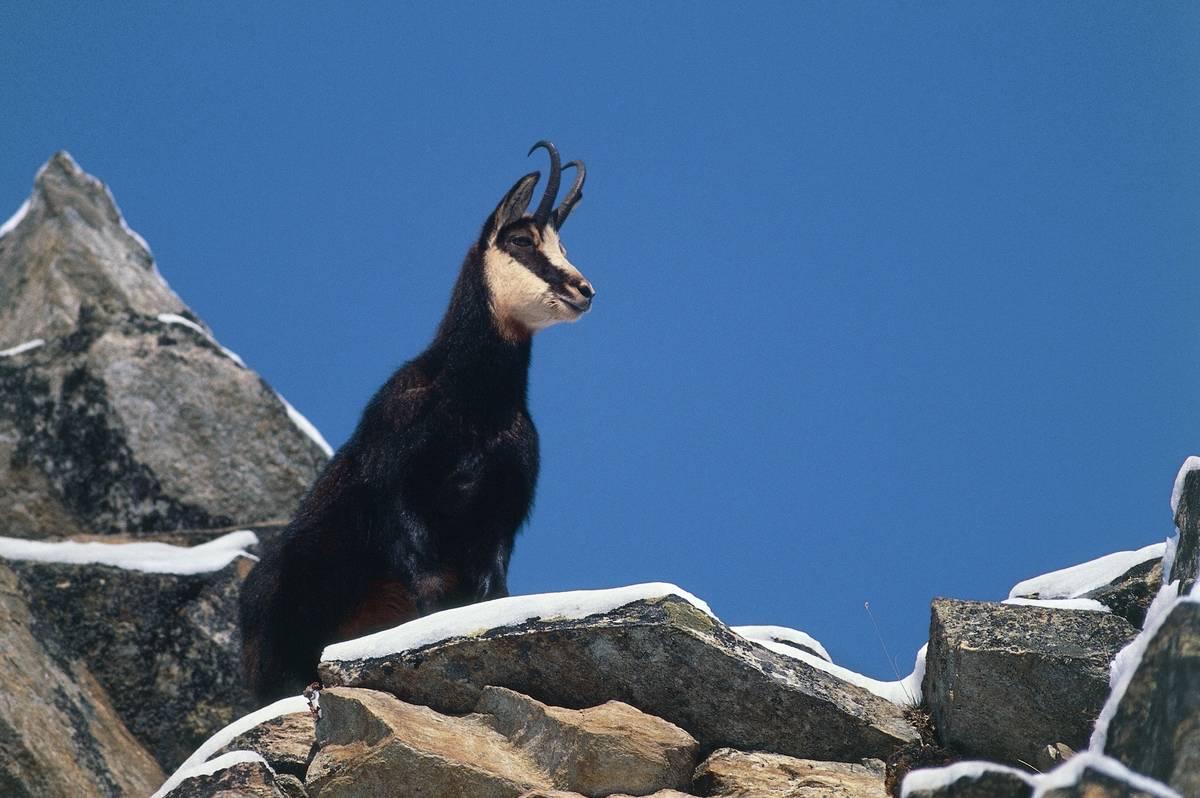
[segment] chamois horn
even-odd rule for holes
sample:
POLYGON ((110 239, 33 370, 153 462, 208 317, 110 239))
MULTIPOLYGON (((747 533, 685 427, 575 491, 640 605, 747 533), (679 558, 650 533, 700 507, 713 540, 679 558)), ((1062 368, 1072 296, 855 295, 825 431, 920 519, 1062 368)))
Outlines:
POLYGON ((573 160, 564 165, 563 169, 575 168, 577 172, 574 182, 558 208, 553 211, 551 218, 552 224, 556 230, 560 228, 567 218, 574 206, 582 197, 582 190, 586 177, 586 168, 581 160, 573 160))
POLYGON ((540 140, 529 151, 528 156, 540 147, 546 149, 550 156, 551 166, 545 191, 539 205, 536 210, 533 218, 539 227, 544 226, 549 219, 559 189, 561 174, 560 156, 556 148, 550 141, 540 140))

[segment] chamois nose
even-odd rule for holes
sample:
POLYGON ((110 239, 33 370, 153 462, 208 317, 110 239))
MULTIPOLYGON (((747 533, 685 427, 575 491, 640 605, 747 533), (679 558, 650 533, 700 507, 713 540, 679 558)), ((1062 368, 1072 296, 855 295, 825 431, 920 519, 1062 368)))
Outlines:
POLYGON ((590 300, 595 296, 595 292, 591 284, 586 281, 581 281, 577 288, 584 298, 590 300))

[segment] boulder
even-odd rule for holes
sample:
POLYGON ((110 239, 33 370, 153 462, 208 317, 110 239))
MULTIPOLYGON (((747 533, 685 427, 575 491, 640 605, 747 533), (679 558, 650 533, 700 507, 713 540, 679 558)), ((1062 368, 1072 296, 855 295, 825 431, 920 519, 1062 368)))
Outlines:
POLYGON ((164 779, 162 769, 142 744, 132 735, 85 663, 73 658, 53 641, 39 637, 39 621, 30 611, 19 579, 10 568, 0 562, 0 696, 0 794, 12 798, 147 795, 164 779))
POLYGON ((327 456, 318 435, 301 431, 296 413, 256 374, 214 340, 211 333, 163 282, 144 243, 126 227, 107 189, 60 152, 39 172, 24 217, 0 239, 0 416, 0 532, 8 536, 38 538, 193 529, 212 530, 287 519, 327 456))
POLYGON ((1179 534, 1169 580, 1180 582, 1180 595, 1188 595, 1200 574, 1200 458, 1190 457, 1185 463, 1176 479, 1172 500, 1175 524, 1179 534))
MULTIPOLYGON (((329 648, 319 670, 325 683, 389 691, 402 699, 453 714, 473 710, 486 685, 504 686, 558 707, 583 708, 615 699, 667 720, 695 736, 704 751, 727 745, 745 750, 765 750, 816 759, 853 761, 867 757, 886 757, 896 745, 918 737, 900 707, 792 657, 780 655, 743 639, 703 610, 676 594, 642 597, 584 617, 530 611, 518 619, 475 629, 475 607, 448 610, 396 629, 452 629, 442 639, 365 655, 353 642, 329 648)), ((514 597, 487 603, 487 612, 498 613, 540 597, 514 597)))
MULTIPOLYGON (((64 666, 86 665, 89 681, 109 696, 115 714, 167 771, 175 768, 204 738, 255 706, 243 685, 240 664, 240 635, 237 618, 237 590, 253 562, 241 556, 219 570, 192 574, 150 573, 105 565, 13 560, 6 563, 27 601, 33 622, 30 630, 39 642, 60 653, 64 666)), ((66 766, 66 758, 55 766, 66 766)))
MULTIPOLYGON (((257 758, 251 759, 241 756, 246 752, 235 753, 212 761, 193 770, 193 774, 182 779, 163 797, 176 798, 293 798, 298 794, 286 792, 276 781, 276 775, 265 762, 257 758)), ((295 790, 295 785, 289 785, 289 789, 295 790)))
POLYGON ((336 688, 322 691, 323 718, 317 725, 318 751, 309 768, 306 782, 308 790, 325 798, 403 794, 406 785, 419 785, 425 798, 471 796, 478 798, 514 798, 532 789, 556 787, 513 743, 477 716, 457 717, 442 715, 426 707, 409 704, 387 694, 371 690, 336 688))
POLYGON ((933 600, 929 649, 923 691, 944 746, 959 754, 1013 763, 1035 761, 1044 746, 1062 742, 1074 749, 1086 747, 1092 726, 1107 696, 1109 664, 1118 651, 1134 637, 1137 631, 1124 619, 1108 613, 944 599, 933 600))
POLYGON ((313 717, 307 712, 289 714, 270 719, 239 735, 217 753, 221 754, 236 751, 250 751, 259 754, 279 777, 286 774, 304 779, 310 759, 315 752, 316 739, 313 717))
POLYGON ((1148 641, 1140 662, 1131 676, 1108 724, 1104 752, 1133 770, 1166 783, 1184 796, 1200 795, 1200 600, 1179 600, 1148 641))
POLYGON ((729 748, 715 750, 695 771, 693 791, 702 796, 720 796, 724 798, 760 798, 772 796, 791 798, 885 798, 883 763, 875 760, 858 763, 815 761, 762 752, 745 753, 729 748))
POLYGON ((506 737, 557 785, 588 795, 610 795, 616 793, 643 795, 665 788, 685 789, 690 785, 697 758, 698 745, 690 735, 668 722, 615 700, 579 711, 550 706, 505 688, 485 687, 475 711, 484 715, 485 722, 506 737))
POLYGON ((1109 584, 1084 593, 1081 598, 1094 599, 1110 609, 1113 614, 1124 618, 1137 628, 1141 628, 1145 620, 1148 608, 1155 598, 1162 583, 1162 563, 1160 557, 1137 564, 1109 584))

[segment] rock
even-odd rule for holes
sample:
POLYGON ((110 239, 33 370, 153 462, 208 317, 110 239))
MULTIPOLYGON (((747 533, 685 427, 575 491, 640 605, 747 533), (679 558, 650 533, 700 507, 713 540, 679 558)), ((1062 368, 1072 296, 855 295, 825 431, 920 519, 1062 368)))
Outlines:
MULTIPOLYGON (((538 789, 523 794, 518 798, 587 798, 580 793, 570 791, 554 790, 544 790, 538 789)), ((639 798, 697 798, 689 793, 684 793, 674 790, 661 790, 639 798)), ((627 794, 613 794, 606 798, 636 798, 627 794)))
POLYGON ((1175 509, 1174 521, 1179 533, 1171 574, 1169 576, 1170 581, 1180 581, 1180 595, 1188 595, 1200 574, 1200 461, 1189 457, 1177 479, 1178 500, 1175 509))
POLYGON ((1093 724, 1107 696, 1109 664, 1117 653, 1137 632, 1125 619, 1106 613, 942 599, 933 600, 931 629, 923 691, 945 747, 964 755, 1014 763, 1034 761, 1043 747, 1060 741, 1075 749, 1086 747, 1093 724))
POLYGON ((1148 641, 1140 663, 1131 678, 1108 724, 1104 752, 1133 770, 1166 783, 1184 796, 1200 796, 1200 604, 1195 600, 1180 600, 1148 641))
POLYGON ((1047 772, 1054 769, 1077 753, 1068 746, 1062 743, 1056 743, 1044 747, 1039 753, 1037 760, 1032 763, 1039 772, 1047 772))
POLYGON ((314 721, 308 712, 285 715, 269 720, 236 737, 216 755, 234 751, 251 751, 259 754, 278 775, 289 774, 303 779, 315 747, 315 736, 314 721))
POLYGON ((321 797, 395 795, 407 785, 419 785, 425 798, 468 796, 479 798, 512 798, 534 789, 557 786, 502 735, 477 716, 453 717, 439 714, 430 709, 406 703, 390 695, 372 690, 336 688, 322 691, 323 718, 317 725, 318 751, 308 770, 307 789, 321 797))
MULTIPOLYGON (((766 750, 817 759, 846 760, 885 756, 898 744, 918 737, 898 706, 790 657, 777 654, 741 638, 708 614, 677 595, 635 601, 583 618, 540 618, 492 628, 371 659, 327 660, 319 666, 324 683, 386 690, 406 700, 453 714, 473 710, 485 685, 504 686, 558 707, 581 708, 613 700, 624 702, 673 723, 693 735, 705 750, 728 745, 746 750, 766 750)), ((441 623, 451 615, 431 616, 441 623)))
POLYGON ((236 763, 212 772, 186 778, 166 794, 170 798, 292 798, 292 794, 285 792, 276 782, 275 775, 263 761, 249 761, 236 763))
POLYGON ((486 722, 506 737, 556 784, 589 795, 610 795, 616 793, 644 795, 666 787, 686 789, 690 785, 698 748, 696 741, 688 734, 672 724, 615 700, 579 711, 549 706, 516 692, 502 688, 485 687, 475 711, 488 717, 486 722))
POLYGON ((277 773, 275 777, 275 784, 277 788, 286 798, 308 798, 309 794, 301 778, 291 774, 281 774, 277 773))
POLYGON ((252 561, 241 557, 219 571, 189 575, 147 573, 107 566, 8 560, 7 566, 19 579, 19 589, 28 599, 36 639, 60 652, 64 663, 85 663, 92 681, 110 697, 115 713, 167 771, 173 769, 213 732, 255 707, 243 684, 240 666, 240 635, 237 620, 237 590, 252 561))
POLYGON ((1162 582, 1162 563, 1159 557, 1136 565, 1108 585, 1097 588, 1083 594, 1080 598, 1093 599, 1108 607, 1114 614, 1124 618, 1137 628, 1142 628, 1148 608, 1157 594, 1162 582))
POLYGON ((85 663, 72 658, 49 640, 38 639, 39 621, 29 610, 19 581, 11 569, 0 563, 0 694, 0 794, 10 798, 148 795, 162 782, 164 774, 152 756, 129 731, 85 663))
POLYGON ((288 406, 263 381, 220 345, 163 281, 143 243, 126 228, 106 188, 60 152, 39 172, 26 214, 15 228, 0 238, 0 349, 44 338, 45 344, 0 358, 0 532, 8 536, 37 538, 192 529, 212 530, 288 518, 327 456, 290 418, 288 406))
POLYGON ((869 760, 865 763, 827 762, 801 759, 770 753, 745 753, 729 748, 717 750, 697 768, 694 780, 694 791, 703 796, 720 796, 724 798, 758 798, 764 796, 785 796, 789 798, 885 798, 883 762, 869 760))
MULTIPOLYGON (((1161 784, 1125 769, 1110 759, 1093 753, 1084 753, 1078 757, 1077 761, 1068 763, 1045 775, 1033 778, 1039 787, 1038 798, 1176 798, 1176 794, 1161 784)), ((1190 791, 1178 794, 1186 798, 1196 794, 1190 791)))
POLYGON ((1017 770, 985 762, 961 762, 946 767, 912 771, 904 780, 903 795, 907 798, 1029 798, 1035 792, 1032 778, 1017 770))

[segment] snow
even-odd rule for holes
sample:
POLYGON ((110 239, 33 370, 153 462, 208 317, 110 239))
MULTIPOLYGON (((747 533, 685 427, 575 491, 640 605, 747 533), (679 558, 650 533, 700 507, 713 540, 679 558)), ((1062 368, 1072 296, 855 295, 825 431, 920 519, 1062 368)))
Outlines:
MULTIPOLYGON (((242 717, 218 731, 205 741, 175 772, 151 798, 161 798, 183 779, 191 775, 197 775, 196 768, 207 765, 213 765, 231 755, 227 754, 209 761, 209 757, 230 743, 236 737, 265 722, 281 716, 301 712, 308 713, 307 703, 303 696, 297 695, 279 700, 242 717)), ((227 768, 232 762, 222 765, 227 768)))
POLYGON ((1182 495, 1187 474, 1194 470, 1200 469, 1200 457, 1196 456, 1189 456, 1184 462, 1177 473, 1173 486, 1170 502, 1172 517, 1176 515, 1178 511, 1178 505, 1182 495))
POLYGON ((1021 597, 1010 597, 1001 603, 1013 605, 1037 606, 1058 609, 1092 611, 1107 613, 1111 612, 1110 608, 1096 600, 1083 598, 1065 599, 1033 599, 1021 597))
POLYGON ((223 346, 218 342, 203 328, 198 324, 182 316, 171 313, 161 313, 156 317, 160 322, 185 326, 204 336, 219 348, 223 354, 242 368, 248 368, 244 361, 234 352, 223 346))
POLYGON ((333 449, 315 426, 303 415, 297 410, 280 394, 276 391, 276 395, 284 405, 289 417, 294 424, 298 428, 321 448, 327 456, 333 456, 333 449))
POLYGON ((1075 785, 1085 769, 1089 768, 1127 783, 1135 789, 1157 798, 1182 798, 1177 792, 1160 782, 1132 771, 1118 761, 1093 751, 1084 751, 1077 754, 1052 771, 1032 778, 1035 788, 1032 798, 1041 798, 1050 792, 1075 785))
POLYGON ((159 798, 166 795, 181 783, 188 778, 210 775, 243 762, 262 762, 273 773, 275 772, 260 754, 250 751, 233 751, 186 769, 182 767, 175 772, 159 789, 151 798, 159 798))
POLYGON ((1177 552, 1180 536, 1178 532, 1167 540, 1162 560, 1162 571, 1163 581, 1171 581, 1174 562, 1177 552))
POLYGON ((1132 568, 1147 561, 1162 558, 1166 544, 1161 542, 1148 545, 1134 551, 1124 551, 1106 555, 1084 563, 1058 570, 1022 581, 1010 589, 1009 600, 1036 595, 1039 599, 1075 599, 1090 591, 1110 583, 1132 568))
POLYGON ((976 779, 987 773, 1005 773, 1016 776, 1027 783, 1033 785, 1034 779, 1031 775, 1012 767, 981 761, 961 761, 942 768, 930 768, 915 770, 906 775, 901 785, 901 798, 907 798, 912 791, 933 791, 950 785, 962 778, 976 779))
POLYGON ((832 658, 819 641, 802 631, 780 626, 760 625, 756 626, 743 626, 731 627, 732 631, 749 640, 760 643, 770 642, 775 643, 793 643, 809 648, 826 660, 832 662, 832 658))
POLYGON ((2 237, 14 229, 25 217, 30 207, 30 200, 27 198, 12 216, 0 226, 0 237, 2 237))
POLYGON ((0 357, 8 357, 20 354, 27 351, 43 346, 45 343, 44 339, 38 338, 27 341, 8 349, 0 350, 0 357))
POLYGON ((159 542, 114 543, 65 541, 52 542, 0 537, 0 557, 4 559, 76 564, 101 564, 140 572, 188 575, 219 570, 241 555, 257 560, 245 550, 259 541, 252 531, 242 530, 229 533, 206 543, 190 547, 177 546, 159 542))
POLYGON ((322 655, 322 661, 344 661, 378 658, 427 646, 447 639, 474 636, 493 629, 517 625, 533 620, 571 620, 608 612, 636 601, 658 599, 670 595, 681 597, 712 617, 716 618, 706 603, 679 587, 668 583, 647 583, 611 589, 574 591, 507 597, 448 610, 425 616, 393 628, 360 638, 327 646, 322 655))
POLYGON ((1150 643, 1174 608, 1184 602, 1200 603, 1200 582, 1196 583, 1188 596, 1177 596, 1179 581, 1163 584, 1148 610, 1142 631, 1116 655, 1110 667, 1110 682, 1111 692, 1097 719, 1090 742, 1090 748, 1101 753, 1106 745, 1108 728, 1127 689, 1135 674, 1150 643))
POLYGON ((1076 785, 1084 770, 1089 768, 1126 782, 1134 788, 1157 798, 1180 798, 1178 793, 1157 781, 1133 772, 1117 761, 1098 753, 1086 751, 1077 754, 1050 772, 1043 774, 1031 774, 1008 766, 982 761, 962 761, 945 767, 914 770, 904 778, 901 789, 901 798, 907 798, 911 793, 919 791, 932 791, 947 787, 962 778, 976 779, 988 773, 1005 773, 1016 777, 1033 787, 1032 798, 1040 798, 1053 791, 1076 785))
POLYGON ((913 671, 910 675, 898 681, 883 681, 874 679, 823 659, 789 645, 768 640, 754 640, 759 644, 776 653, 803 661, 813 667, 864 689, 893 703, 903 706, 918 705, 922 698, 922 682, 924 677, 927 646, 922 646, 917 655, 913 671))

